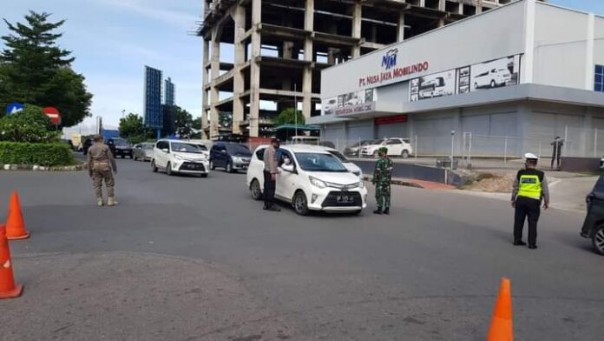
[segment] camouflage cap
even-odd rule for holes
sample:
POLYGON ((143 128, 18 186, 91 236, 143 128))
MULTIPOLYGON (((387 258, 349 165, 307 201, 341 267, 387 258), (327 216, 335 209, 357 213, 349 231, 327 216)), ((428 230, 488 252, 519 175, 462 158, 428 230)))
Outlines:
POLYGON ((386 154, 388 153, 388 149, 385 147, 381 147, 379 150, 379 152, 385 153, 386 154))

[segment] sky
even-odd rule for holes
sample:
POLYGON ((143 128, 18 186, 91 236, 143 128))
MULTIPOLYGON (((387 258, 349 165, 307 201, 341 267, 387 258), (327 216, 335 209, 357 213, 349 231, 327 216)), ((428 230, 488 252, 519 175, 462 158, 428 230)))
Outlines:
MULTIPOLYGON (((102 116, 105 126, 117 126, 123 111, 143 114, 144 66, 148 65, 163 70, 164 78, 171 77, 176 87, 176 103, 197 117, 201 114, 201 88, 202 40, 192 34, 201 20, 203 0, 1 0, 0 17, 12 22, 22 21, 24 16, 29 10, 52 13, 51 21, 67 20, 61 30, 64 34, 59 43, 61 47, 72 51, 76 59, 72 68, 85 76, 88 90, 94 95, 92 109, 93 116, 102 116)), ((604 0, 549 0, 550 3, 604 15, 604 0)), ((6 26, 0 22, 0 36, 8 33, 6 26)), ((94 125, 94 118, 85 120, 84 125, 94 125)), ((0 50, 5 47, 0 40, 0 50)))

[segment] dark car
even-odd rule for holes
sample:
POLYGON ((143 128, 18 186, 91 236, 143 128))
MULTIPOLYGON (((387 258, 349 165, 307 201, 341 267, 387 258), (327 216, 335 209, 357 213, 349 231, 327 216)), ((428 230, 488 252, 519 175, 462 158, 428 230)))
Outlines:
POLYGON ((591 239, 596 252, 604 256, 604 173, 598 179, 591 193, 587 195, 586 199, 587 205, 587 214, 582 228, 581 235, 582 237, 591 239))
POLYGON ((133 157, 133 149, 131 145, 125 140, 121 138, 111 138, 107 140, 107 144, 109 147, 114 157, 117 158, 119 157, 124 158, 128 156, 131 160, 133 157))
POLYGON ((84 142, 82 146, 82 151, 84 155, 87 155, 88 149, 93 145, 93 141, 92 138, 87 138, 84 142))
POLYGON ((216 168, 222 168, 229 173, 236 172, 240 170, 247 170, 251 161, 252 153, 246 146, 238 143, 220 142, 214 143, 210 152, 210 166, 213 171, 216 168))

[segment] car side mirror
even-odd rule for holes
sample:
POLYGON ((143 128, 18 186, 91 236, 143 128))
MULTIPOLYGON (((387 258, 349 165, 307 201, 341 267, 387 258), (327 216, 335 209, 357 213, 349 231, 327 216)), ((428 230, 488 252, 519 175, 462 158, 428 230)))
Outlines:
POLYGON ((293 164, 289 164, 289 165, 284 164, 280 167, 285 171, 291 173, 296 173, 295 166, 293 164))
POLYGON ((162 152, 169 153, 169 149, 165 148, 161 150, 164 151, 162 152))

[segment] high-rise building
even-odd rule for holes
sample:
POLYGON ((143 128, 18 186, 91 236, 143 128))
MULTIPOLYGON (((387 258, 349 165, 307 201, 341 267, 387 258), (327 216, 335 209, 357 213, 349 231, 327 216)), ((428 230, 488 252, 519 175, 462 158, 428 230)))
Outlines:
POLYGON ((253 137, 259 136, 270 121, 261 114, 261 109, 271 108, 274 115, 286 108, 299 107, 307 118, 320 115, 321 70, 342 63, 464 18, 510 3, 515 0, 352 0, 348 1, 336 0, 317 1, 313 0, 286 1, 282 0, 253 0, 245 1, 223 0, 204 0, 204 19, 197 33, 204 41, 203 54, 202 125, 211 138, 219 136, 219 113, 232 112, 233 132, 246 134, 253 137), (232 61, 221 58, 221 46, 231 49, 227 55, 234 56, 232 61))
POLYGON ((149 128, 156 129, 158 137, 160 137, 163 126, 163 114, 161 106, 162 92, 161 94, 162 71, 145 65, 145 92, 144 115, 144 121, 145 127, 149 128))
POLYGON ((170 106, 174 106, 175 104, 175 86, 170 77, 168 77, 165 81, 165 89, 164 104, 170 106))

